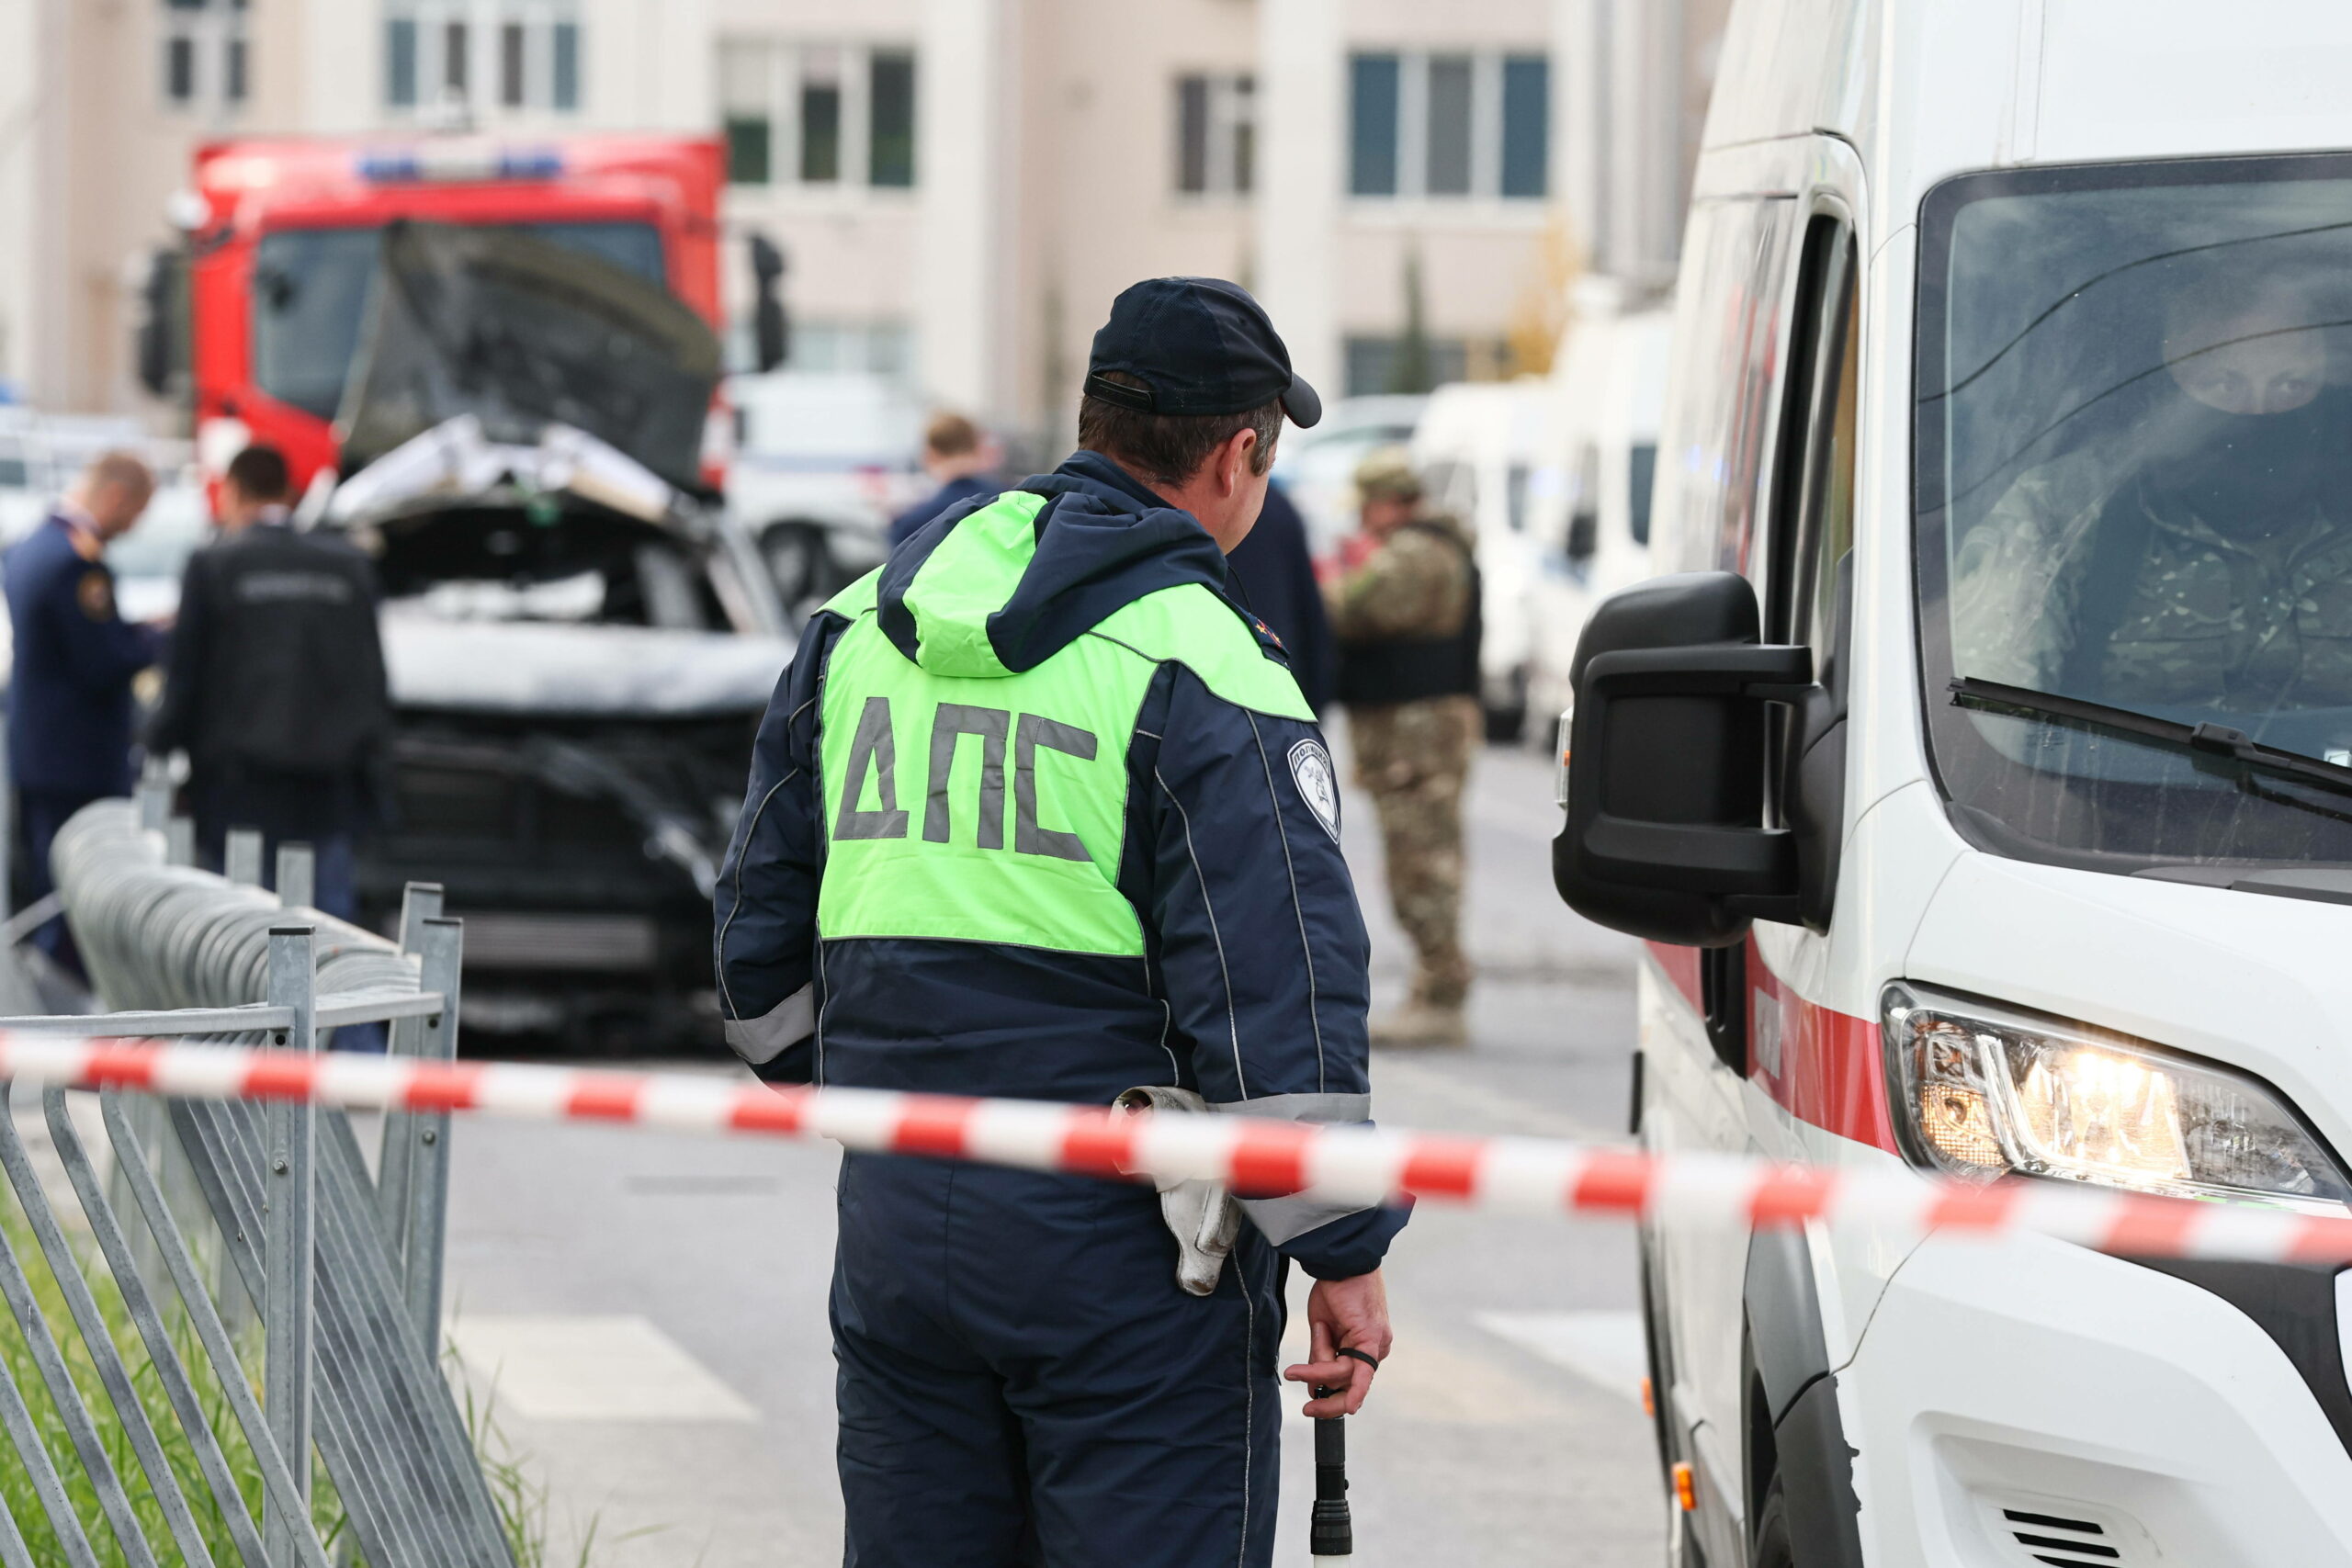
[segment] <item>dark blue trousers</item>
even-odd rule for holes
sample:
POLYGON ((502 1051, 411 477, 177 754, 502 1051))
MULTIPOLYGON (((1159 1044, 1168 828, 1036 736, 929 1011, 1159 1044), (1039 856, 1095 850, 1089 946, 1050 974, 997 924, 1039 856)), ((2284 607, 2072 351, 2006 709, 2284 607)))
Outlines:
POLYGON ((848 1568, 1262 1568, 1272 1561, 1277 1490, 1283 1260, 1248 1226, 1212 1297, 1193 1298, 1174 1282, 1175 1248, 1149 1188, 931 1160, 849 1153, 840 1173, 840 1237, 832 1294, 848 1568))
MULTIPOLYGON (((45 897, 55 889, 50 859, 56 834, 73 815, 96 800, 107 797, 104 794, 24 788, 17 793, 17 809, 22 818, 26 855, 25 882, 28 903, 45 897)), ((62 916, 46 922, 30 940, 75 978, 86 979, 66 920, 62 916)))

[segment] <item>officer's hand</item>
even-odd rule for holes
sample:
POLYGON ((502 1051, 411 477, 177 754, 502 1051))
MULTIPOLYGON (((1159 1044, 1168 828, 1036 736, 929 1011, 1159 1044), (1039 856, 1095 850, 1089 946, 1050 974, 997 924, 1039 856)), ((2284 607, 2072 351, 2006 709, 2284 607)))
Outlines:
POLYGON ((1383 1278, 1377 1270, 1348 1279, 1318 1280, 1309 1293, 1306 1308, 1312 1360, 1284 1370, 1283 1380, 1339 1390, 1329 1397, 1308 1400, 1302 1408, 1308 1417, 1326 1418, 1355 1414, 1362 1407, 1374 1377, 1374 1368, 1356 1359, 1335 1354, 1341 1346, 1367 1353, 1377 1360, 1385 1360, 1392 1343, 1383 1278))

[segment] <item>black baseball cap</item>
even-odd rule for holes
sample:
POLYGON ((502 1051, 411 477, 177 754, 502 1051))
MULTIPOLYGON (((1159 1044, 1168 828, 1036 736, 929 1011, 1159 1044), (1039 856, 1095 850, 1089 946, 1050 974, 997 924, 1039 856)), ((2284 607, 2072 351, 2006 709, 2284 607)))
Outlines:
POLYGON ((1238 285, 1216 278, 1170 276, 1146 280, 1129 287, 1114 299, 1108 321, 1094 336, 1084 389, 1087 395, 1138 412, 1182 415, 1241 413, 1279 400, 1290 421, 1304 429, 1319 422, 1322 403, 1312 387, 1294 373, 1286 348, 1261 306, 1238 285), (1144 383, 1140 388, 1106 380, 1108 372, 1121 372, 1144 383))

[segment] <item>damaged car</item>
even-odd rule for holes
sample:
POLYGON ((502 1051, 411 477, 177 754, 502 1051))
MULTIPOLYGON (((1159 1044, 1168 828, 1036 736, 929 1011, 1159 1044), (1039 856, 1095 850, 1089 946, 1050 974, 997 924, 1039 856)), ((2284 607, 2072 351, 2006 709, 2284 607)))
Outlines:
POLYGON ((345 478, 308 498, 318 525, 342 529, 376 561, 397 731, 381 768, 385 822, 362 844, 359 879, 364 918, 389 930, 407 881, 437 881, 466 924, 464 1022, 469 1032, 553 1036, 575 1051, 634 1053, 713 1040, 709 926, 712 883, 738 808, 758 718, 791 652, 773 584, 752 543, 729 521, 700 473, 698 444, 720 371, 720 347, 704 321, 659 285, 598 257, 519 231, 401 223, 385 229, 364 330, 337 419, 345 478))

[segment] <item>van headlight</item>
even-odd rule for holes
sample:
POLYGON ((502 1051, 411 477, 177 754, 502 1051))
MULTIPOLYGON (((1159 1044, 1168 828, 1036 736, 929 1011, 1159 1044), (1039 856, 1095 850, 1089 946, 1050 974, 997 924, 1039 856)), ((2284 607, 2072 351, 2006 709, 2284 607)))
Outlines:
POLYGON ((2337 1159, 2274 1089, 2236 1069, 2067 1022, 1898 983, 1883 998, 1883 1027, 1897 1131, 1913 1162, 1961 1178, 1986 1180, 2011 1173, 2102 1184, 2160 1193, 2335 1209, 2352 1201, 2352 1186, 2337 1159))

